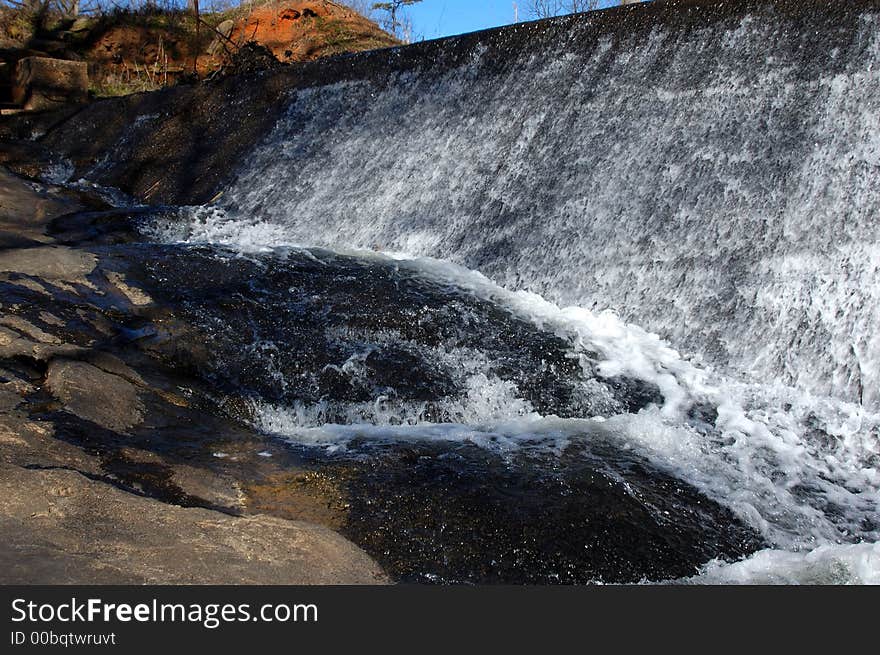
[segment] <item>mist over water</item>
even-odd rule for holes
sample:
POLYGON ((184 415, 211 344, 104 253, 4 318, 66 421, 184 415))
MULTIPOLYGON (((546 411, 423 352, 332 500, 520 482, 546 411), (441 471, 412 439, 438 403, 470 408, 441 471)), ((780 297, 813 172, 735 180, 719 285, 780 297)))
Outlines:
POLYGON ((536 34, 531 46, 504 49, 504 36, 488 36, 455 65, 407 69, 382 80, 348 82, 292 92, 285 117, 248 159, 218 206, 193 209, 150 227, 160 241, 223 245, 263 263, 321 246, 446 288, 499 308, 560 341, 582 368, 585 399, 602 387, 606 403, 539 407, 520 379, 501 373, 510 356, 451 335, 428 354, 393 330, 359 336, 367 348, 333 365, 350 380, 363 375, 365 358, 391 340, 457 371, 457 392, 426 409, 424 399, 395 397, 393 381, 349 402, 277 397, 254 400, 255 424, 299 444, 340 450, 361 439, 465 441, 498 451, 541 443, 549 457, 588 434, 630 449, 728 508, 772 546, 737 564, 710 563, 696 582, 876 582, 880 567, 880 343, 880 193, 880 12, 865 12, 842 24, 809 29, 770 13, 606 33, 588 17, 564 22, 565 29, 536 34), (635 408, 612 404, 607 380, 620 376, 657 388, 660 396, 635 408))

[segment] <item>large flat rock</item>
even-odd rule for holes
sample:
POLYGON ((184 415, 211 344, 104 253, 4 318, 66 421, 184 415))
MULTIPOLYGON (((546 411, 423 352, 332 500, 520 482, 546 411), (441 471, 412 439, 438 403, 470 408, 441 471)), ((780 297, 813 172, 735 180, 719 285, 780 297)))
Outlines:
POLYGON ((46 383, 51 392, 62 402, 68 411, 81 418, 111 430, 122 432, 137 425, 143 420, 144 408, 138 396, 138 390, 132 383, 119 376, 104 371, 87 363, 75 361, 55 360, 49 366, 46 383))
POLYGON ((69 470, 34 470, 7 466, 0 467, 0 528, 6 545, 0 551, 0 584, 374 584, 388 581, 378 566, 364 552, 328 528, 265 516, 235 517, 207 509, 179 507, 136 496, 69 470))

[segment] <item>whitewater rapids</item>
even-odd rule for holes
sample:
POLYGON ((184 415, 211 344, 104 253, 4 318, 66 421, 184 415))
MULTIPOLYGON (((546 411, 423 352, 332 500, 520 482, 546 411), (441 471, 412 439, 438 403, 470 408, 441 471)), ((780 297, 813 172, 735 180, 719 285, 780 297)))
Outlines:
MULTIPOLYGON (((369 261, 388 263, 444 285, 450 285, 503 308, 570 343, 574 351, 598 351, 602 377, 625 375, 656 385, 664 400, 633 413, 567 418, 541 415, 509 383, 485 375, 486 364, 469 353, 459 354, 455 364, 468 372, 468 394, 444 409, 457 420, 438 424, 425 416, 419 404, 395 403, 384 397, 349 407, 347 416, 327 422, 327 407, 321 403, 254 403, 256 426, 298 444, 337 451, 353 440, 402 441, 413 440, 464 441, 501 452, 527 447, 557 454, 573 435, 594 434, 643 455, 659 468, 687 482, 728 508, 774 546, 735 564, 708 562, 702 575, 684 581, 702 583, 877 583, 880 572, 880 416, 861 405, 807 393, 778 383, 747 383, 683 358, 669 343, 608 311, 596 312, 576 306, 562 308, 531 292, 506 290, 481 274, 444 261, 395 253, 349 250, 345 253, 369 261), (696 405, 718 409, 710 432, 688 420, 687 412, 696 405)), ((217 208, 188 208, 151 224, 147 234, 165 243, 232 247, 241 257, 263 259, 282 258, 290 251, 309 252, 275 224, 234 217, 217 208)))

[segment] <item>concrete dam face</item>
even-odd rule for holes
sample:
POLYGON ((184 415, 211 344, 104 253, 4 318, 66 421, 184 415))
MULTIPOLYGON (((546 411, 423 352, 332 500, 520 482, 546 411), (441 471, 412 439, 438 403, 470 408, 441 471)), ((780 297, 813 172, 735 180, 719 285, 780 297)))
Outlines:
POLYGON ((530 290, 558 304, 606 310, 659 335, 686 356, 747 379, 770 380, 877 408, 880 403, 880 250, 878 244, 880 153, 880 3, 746 3, 637 7, 517 26, 418 46, 422 52, 389 52, 390 68, 380 76, 363 76, 291 92, 283 117, 260 146, 248 155, 221 206, 240 217, 258 217, 292 242, 331 247, 376 249, 444 259, 483 273, 505 288, 530 290))

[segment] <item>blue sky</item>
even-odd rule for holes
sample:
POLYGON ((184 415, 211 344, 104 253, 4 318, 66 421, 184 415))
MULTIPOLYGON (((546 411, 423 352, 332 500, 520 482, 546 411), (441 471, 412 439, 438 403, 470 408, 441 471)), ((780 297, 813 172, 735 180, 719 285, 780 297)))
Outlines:
MULTIPOLYGON (((413 18, 415 38, 430 39, 514 23, 514 9, 512 0, 424 0, 408 8, 409 15, 413 18)), ((520 21, 531 20, 528 9, 529 0, 517 0, 520 21)))
MULTIPOLYGON (((473 31, 490 27, 510 24, 514 22, 514 12, 511 0, 422 0, 424 1, 409 8, 409 13, 413 20, 415 35, 427 39, 473 31)), ((521 19, 525 18, 525 10, 520 10, 521 19)))

